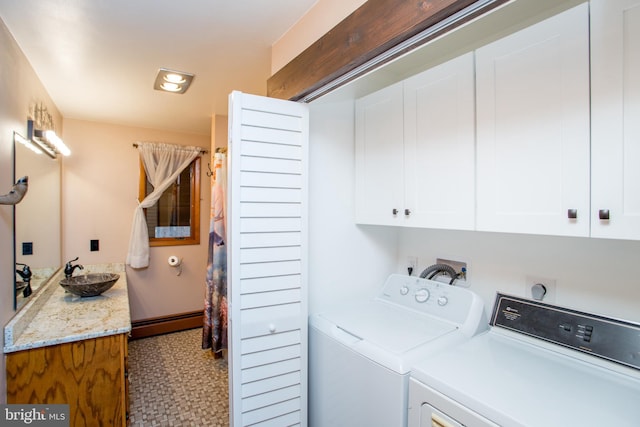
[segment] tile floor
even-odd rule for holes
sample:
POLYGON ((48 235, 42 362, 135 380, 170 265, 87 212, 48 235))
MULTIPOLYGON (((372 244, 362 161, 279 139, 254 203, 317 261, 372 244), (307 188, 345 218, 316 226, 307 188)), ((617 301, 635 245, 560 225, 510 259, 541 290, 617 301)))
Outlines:
POLYGON ((130 427, 172 426, 217 427, 228 427, 228 379, 227 362, 223 359, 214 359, 211 350, 201 350, 201 340, 202 328, 131 341, 129 347, 130 399, 130 427))

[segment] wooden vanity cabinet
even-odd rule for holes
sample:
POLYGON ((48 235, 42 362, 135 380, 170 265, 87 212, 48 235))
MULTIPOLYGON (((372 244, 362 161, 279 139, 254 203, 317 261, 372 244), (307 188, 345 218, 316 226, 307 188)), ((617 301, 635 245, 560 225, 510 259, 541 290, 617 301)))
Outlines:
POLYGON ((127 334, 118 334, 20 351, 6 355, 7 386, 7 403, 12 404, 70 404, 70 426, 126 426, 128 422, 129 405, 127 364, 128 344, 127 334))

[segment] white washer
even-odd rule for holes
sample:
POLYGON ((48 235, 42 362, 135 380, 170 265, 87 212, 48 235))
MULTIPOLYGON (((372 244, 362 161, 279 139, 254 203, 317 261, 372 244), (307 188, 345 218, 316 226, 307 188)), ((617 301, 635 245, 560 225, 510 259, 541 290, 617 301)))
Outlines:
POLYGON ((394 273, 386 281, 379 295, 371 300, 334 309, 310 317, 309 361, 310 365, 309 398, 309 423, 311 427, 341 427, 356 426, 379 427, 402 427, 407 425, 408 382, 411 366, 427 356, 466 340, 488 327, 481 299, 472 291, 439 282, 394 273))
POLYGON ((491 319, 491 330, 424 360, 413 369, 409 389, 409 427, 422 427, 435 425, 443 427, 522 427, 527 426, 640 427, 640 325, 564 308, 499 294, 491 319))

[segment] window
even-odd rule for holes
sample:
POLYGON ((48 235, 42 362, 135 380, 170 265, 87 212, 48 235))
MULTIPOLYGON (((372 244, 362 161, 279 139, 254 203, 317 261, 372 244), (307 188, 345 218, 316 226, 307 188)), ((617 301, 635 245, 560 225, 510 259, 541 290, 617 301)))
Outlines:
MULTIPOLYGON (((149 246, 159 246, 192 245, 200 243, 200 157, 197 157, 179 176, 175 182, 164 192, 156 204, 149 208, 145 209, 145 213, 149 236, 149 246)), ((139 201, 143 199, 154 190, 147 178, 143 164, 140 164, 141 172, 139 201)))

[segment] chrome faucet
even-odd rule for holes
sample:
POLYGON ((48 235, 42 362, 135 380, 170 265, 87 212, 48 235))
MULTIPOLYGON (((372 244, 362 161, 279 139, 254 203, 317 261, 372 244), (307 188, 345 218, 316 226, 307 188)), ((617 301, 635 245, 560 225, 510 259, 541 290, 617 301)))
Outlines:
POLYGON ((17 269, 16 272, 23 280, 25 284, 23 291, 23 297, 29 297, 32 293, 32 289, 30 283, 32 275, 32 272, 30 268, 27 264, 17 263, 15 264, 23 266, 22 270, 17 269))
POLYGON ((75 269, 78 268, 81 270, 85 269, 84 268, 81 264, 73 265, 71 264, 79 259, 79 257, 76 257, 76 258, 66 263, 64 271, 65 275, 66 278, 70 278, 72 276, 75 269))

